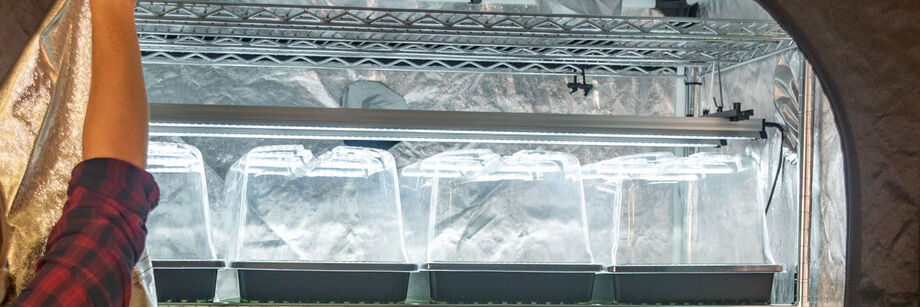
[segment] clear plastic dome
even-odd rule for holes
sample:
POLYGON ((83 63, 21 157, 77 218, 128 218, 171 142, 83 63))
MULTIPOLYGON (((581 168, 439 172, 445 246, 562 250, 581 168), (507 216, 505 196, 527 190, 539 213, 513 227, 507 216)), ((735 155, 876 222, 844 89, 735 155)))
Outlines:
POLYGON ((704 153, 695 154, 688 157, 676 157, 670 153, 647 153, 620 157, 584 166, 585 197, 590 219, 592 246, 600 261, 610 264, 708 264, 771 263, 772 259, 764 248, 766 240, 763 230, 763 208, 754 160, 750 157, 704 153))
POLYGON ((670 263, 675 246, 679 244, 680 237, 672 236, 672 223, 671 201, 681 198, 676 194, 681 190, 686 191, 690 181, 686 180, 693 176, 671 178, 661 172, 659 165, 665 163, 673 163, 676 159, 672 153, 644 153, 610 159, 585 166, 583 171, 584 177, 586 207, 591 217, 590 224, 593 250, 599 262, 616 264, 633 263, 670 263))
POLYGON ((759 175, 756 161, 750 156, 706 153, 698 153, 683 159, 681 169, 699 174, 698 191, 693 195, 697 200, 689 225, 692 240, 689 249, 689 263, 748 264, 753 263, 775 263, 768 246, 769 240, 766 230, 765 212, 766 196, 763 191, 769 190, 769 185, 757 179, 765 177, 759 175))
POLYGON ((383 150, 340 146, 316 158, 300 145, 259 147, 252 150, 237 162, 227 174, 225 198, 230 208, 237 208, 238 231, 230 253, 235 261, 359 262, 406 262, 405 247, 402 236, 402 226, 395 166, 392 156, 383 150))
POLYGON ((486 149, 445 152, 404 168, 401 174, 401 192, 408 226, 407 233, 413 261, 443 262, 534 263, 592 263, 593 259, 589 250, 579 162, 572 154, 544 151, 520 151, 511 156, 502 157, 486 149))
POLYGON ((147 170, 152 174, 160 189, 160 198, 158 206, 148 215, 147 224, 148 234, 146 240, 146 249, 150 258, 157 260, 201 260, 216 259, 211 238, 211 225, 209 219, 209 207, 205 177, 201 154, 197 148, 184 144, 149 142, 148 147, 147 170))

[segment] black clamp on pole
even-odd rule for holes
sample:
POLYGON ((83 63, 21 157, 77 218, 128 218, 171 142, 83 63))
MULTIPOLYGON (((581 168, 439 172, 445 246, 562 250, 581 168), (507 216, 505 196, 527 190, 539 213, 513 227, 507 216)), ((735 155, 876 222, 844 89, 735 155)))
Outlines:
POLYGON ((575 70, 574 80, 573 82, 567 83, 567 87, 571 90, 570 94, 574 94, 579 90, 584 90, 584 96, 588 96, 588 95, 593 89, 593 84, 589 84, 586 82, 585 69, 581 68, 582 83, 578 83, 578 74, 575 70))
POLYGON ((731 110, 723 111, 721 107, 717 108, 717 113, 710 113, 709 110, 703 110, 703 117, 712 117, 727 118, 731 121, 736 121, 749 120, 754 114, 753 109, 746 110, 742 110, 741 103, 739 102, 734 102, 731 110))

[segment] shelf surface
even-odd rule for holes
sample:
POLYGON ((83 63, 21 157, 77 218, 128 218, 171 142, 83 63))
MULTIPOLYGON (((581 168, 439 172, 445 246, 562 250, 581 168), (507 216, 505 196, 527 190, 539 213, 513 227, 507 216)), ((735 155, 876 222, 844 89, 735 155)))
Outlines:
POLYGON ((605 268, 605 271, 611 273, 636 274, 664 274, 679 273, 700 274, 739 273, 773 273, 782 272, 782 265, 619 265, 605 268))
POLYGON ((329 6, 302 6, 261 3, 251 4, 192 1, 138 1, 135 11, 137 30, 144 63, 252 66, 277 66, 415 71, 466 72, 513 74, 568 75, 583 68, 589 76, 677 76, 679 67, 708 67, 709 63, 736 64, 796 48, 791 39, 774 21, 641 17, 625 17, 447 11, 329 6))
POLYGON ((213 260, 153 260, 152 264, 155 269, 199 269, 222 268, 226 266, 225 262, 221 261, 213 260))

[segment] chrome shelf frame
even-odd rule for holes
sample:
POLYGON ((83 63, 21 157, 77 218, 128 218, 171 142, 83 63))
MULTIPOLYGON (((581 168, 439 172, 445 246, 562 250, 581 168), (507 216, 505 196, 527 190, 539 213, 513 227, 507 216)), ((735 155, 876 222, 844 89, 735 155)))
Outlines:
POLYGON ((552 75, 568 75, 583 69, 590 76, 678 76, 678 67, 706 67, 717 61, 726 65, 734 65, 795 48, 791 38, 774 22, 766 21, 639 17, 624 17, 448 11, 321 6, 304 6, 265 4, 236 4, 212 2, 143 0, 136 4, 135 19, 144 62, 152 64, 180 64, 295 67, 552 75))

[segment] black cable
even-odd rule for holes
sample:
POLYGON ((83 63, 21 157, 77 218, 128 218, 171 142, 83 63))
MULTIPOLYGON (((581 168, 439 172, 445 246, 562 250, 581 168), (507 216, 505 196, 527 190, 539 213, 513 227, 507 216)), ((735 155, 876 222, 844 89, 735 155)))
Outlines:
POLYGON ((784 162, 783 147, 785 140, 784 128, 781 124, 772 122, 764 122, 764 127, 769 127, 776 128, 780 132, 779 145, 779 158, 777 170, 773 182, 765 209, 765 213, 766 215, 769 211, 772 201, 777 183, 783 167, 784 162))
POLYGON ((720 104, 718 107, 720 112, 724 109, 723 85, 722 76, 720 64, 718 61, 716 61, 718 77, 719 79, 719 84, 720 104))

